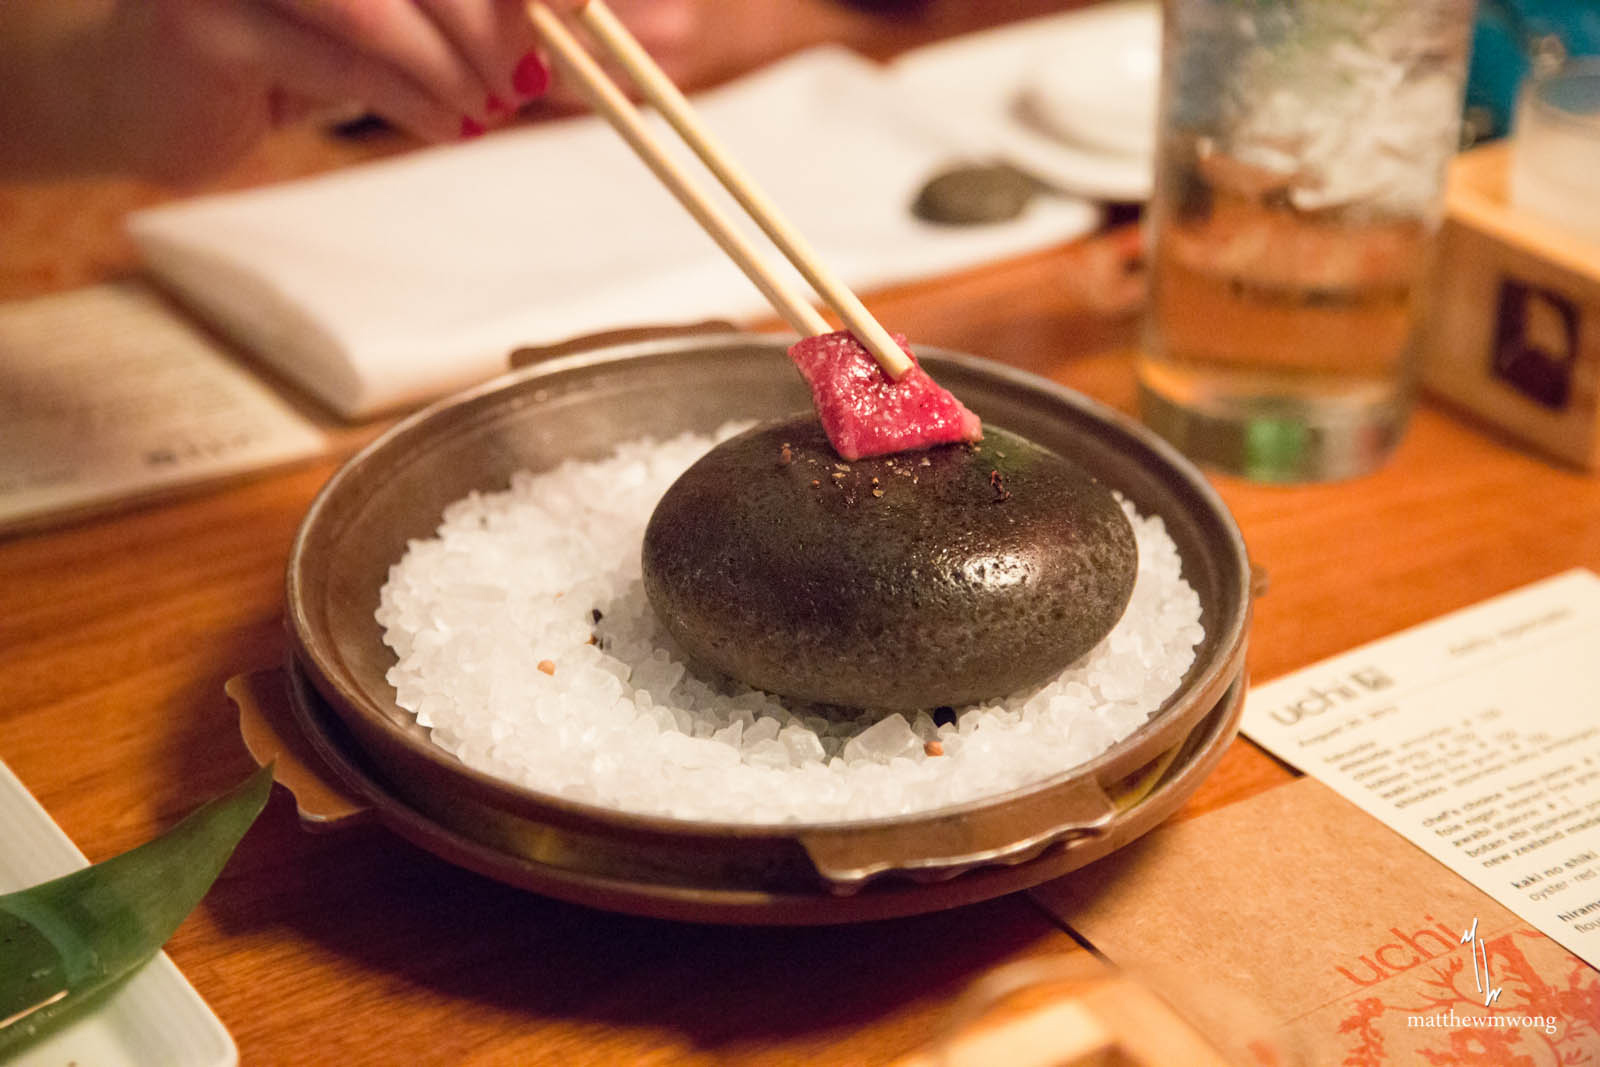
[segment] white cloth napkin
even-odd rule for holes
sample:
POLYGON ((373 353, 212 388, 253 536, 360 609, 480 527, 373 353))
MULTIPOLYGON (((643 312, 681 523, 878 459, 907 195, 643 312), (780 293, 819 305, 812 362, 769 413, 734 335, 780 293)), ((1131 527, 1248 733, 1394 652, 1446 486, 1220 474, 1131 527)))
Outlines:
MULTIPOLYGON (((602 122, 592 117, 518 129, 295 183, 187 201, 139 213, 129 226, 149 270, 196 310, 346 417, 360 417, 427 399, 506 370, 512 349, 623 326, 754 316, 766 308, 759 294, 602 122)), ((962 137, 916 109, 877 66, 843 49, 821 46, 698 98, 703 118, 847 283, 860 290, 930 276, 1055 244, 1093 228, 1098 211, 1084 201, 1042 196, 1017 221, 953 229, 916 220, 908 210, 917 190, 934 170, 965 153, 962 137)), ((790 270, 774 249, 770 262, 790 270)))

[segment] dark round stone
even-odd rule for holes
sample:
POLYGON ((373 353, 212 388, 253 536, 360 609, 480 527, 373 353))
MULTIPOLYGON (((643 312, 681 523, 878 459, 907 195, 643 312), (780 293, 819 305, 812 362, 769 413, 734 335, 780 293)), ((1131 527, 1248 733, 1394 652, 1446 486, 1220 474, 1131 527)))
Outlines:
POLYGON ((1133 587, 1138 555, 1130 524, 1109 491, 1076 465, 1017 436, 987 425, 981 445, 952 445, 844 463, 832 449, 813 415, 808 414, 756 428, 718 446, 690 468, 665 494, 649 521, 643 547, 643 582, 652 606, 671 635, 696 659, 752 686, 799 700, 852 706, 910 709, 966 704, 1019 691, 1050 679, 1098 643, 1121 617, 1133 587))
POLYGON ((1040 189, 1034 179, 1009 164, 962 164, 937 174, 922 187, 912 205, 913 214, 927 221, 950 225, 971 225, 1004 221, 1017 217, 1040 189))

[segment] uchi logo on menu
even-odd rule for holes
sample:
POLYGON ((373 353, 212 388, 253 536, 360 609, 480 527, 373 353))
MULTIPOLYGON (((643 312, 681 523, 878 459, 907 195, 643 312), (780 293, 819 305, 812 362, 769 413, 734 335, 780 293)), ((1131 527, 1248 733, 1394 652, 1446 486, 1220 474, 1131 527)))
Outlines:
POLYGON ((1393 679, 1378 667, 1368 666, 1351 671, 1345 677, 1311 687, 1296 699, 1268 712, 1271 718, 1284 725, 1293 725, 1303 719, 1322 714, 1342 704, 1353 702, 1394 685, 1393 679))
POLYGON ((1359 986, 1372 986, 1421 964, 1446 956, 1459 949, 1454 930, 1429 915, 1427 919, 1435 923, 1433 928, 1425 926, 1406 934, 1401 927, 1391 927, 1389 931, 1396 939, 1375 948, 1370 954, 1359 956, 1351 966, 1335 966, 1335 971, 1359 986))
POLYGON ((1489 1007, 1499 998, 1502 989, 1491 985, 1487 945, 1478 935, 1479 919, 1475 916, 1470 927, 1464 930, 1455 944, 1450 943, 1453 933, 1441 923, 1432 928, 1424 927, 1406 936, 1398 927, 1390 928, 1397 940, 1380 946, 1369 955, 1358 957, 1359 966, 1370 971, 1370 975, 1359 975, 1349 967, 1335 966, 1337 972, 1360 986, 1375 985, 1387 978, 1454 951, 1456 945, 1469 945, 1476 990, 1484 996, 1484 1006, 1489 1007))

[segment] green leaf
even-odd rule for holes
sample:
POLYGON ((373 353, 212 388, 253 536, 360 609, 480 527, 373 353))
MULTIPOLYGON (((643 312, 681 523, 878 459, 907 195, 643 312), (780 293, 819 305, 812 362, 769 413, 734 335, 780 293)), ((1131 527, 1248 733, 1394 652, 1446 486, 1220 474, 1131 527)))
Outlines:
POLYGON ((272 785, 270 764, 228 793, 204 805, 159 838, 123 854, 43 884, 0 897, 0 1059, 7 1056, 86 1008, 153 957, 205 894, 264 806, 272 785))

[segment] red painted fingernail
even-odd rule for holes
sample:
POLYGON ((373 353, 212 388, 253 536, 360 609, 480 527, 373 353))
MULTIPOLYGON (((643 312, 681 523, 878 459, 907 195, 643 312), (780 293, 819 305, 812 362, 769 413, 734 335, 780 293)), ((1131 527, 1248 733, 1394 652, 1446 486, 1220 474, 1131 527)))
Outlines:
POLYGON ((478 137, 485 132, 485 127, 470 117, 464 116, 461 121, 460 132, 460 138, 467 139, 478 137))
POLYGON ((502 116, 508 113, 510 109, 507 104, 496 95, 490 94, 486 100, 485 109, 488 115, 495 117, 502 116))
POLYGON ((543 94, 548 87, 550 78, 549 71, 536 53, 530 52, 522 57, 515 67, 512 78, 513 87, 524 99, 532 99, 543 94))

